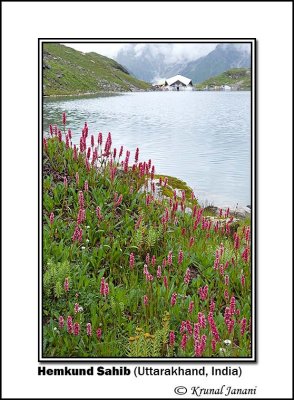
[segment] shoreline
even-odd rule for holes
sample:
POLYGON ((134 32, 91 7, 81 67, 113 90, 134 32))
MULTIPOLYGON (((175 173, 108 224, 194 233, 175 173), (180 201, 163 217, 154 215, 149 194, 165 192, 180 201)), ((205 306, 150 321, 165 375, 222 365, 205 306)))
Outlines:
POLYGON ((105 94, 115 94, 115 95, 132 93, 147 92, 155 92, 155 90, 136 90, 132 91, 108 91, 90 92, 74 94, 61 94, 43 95, 42 98, 63 97, 78 97, 94 95, 105 94))
MULTIPOLYGON (((78 97, 103 94, 108 95, 106 94, 120 95, 118 94, 124 95, 122 94, 137 93, 162 92, 166 93, 171 91, 157 90, 134 90, 132 91, 108 91, 90 92, 74 94, 58 94, 46 95, 42 95, 43 98, 48 98, 69 97, 78 97)), ((209 90, 195 90, 192 92, 214 92, 212 93, 219 92, 227 92, 225 93, 231 92, 235 93, 236 92, 251 92, 251 90, 233 90, 229 91, 209 90)))

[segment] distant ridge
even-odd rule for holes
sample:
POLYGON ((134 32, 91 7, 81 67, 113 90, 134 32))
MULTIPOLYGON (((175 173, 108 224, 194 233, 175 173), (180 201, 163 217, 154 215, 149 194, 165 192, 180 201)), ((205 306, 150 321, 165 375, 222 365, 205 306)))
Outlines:
POLYGON ((147 46, 141 49, 140 55, 137 54, 134 46, 130 45, 120 50, 116 58, 118 62, 126 67, 128 71, 138 78, 146 81, 153 82, 179 74, 192 79, 193 83, 199 83, 211 77, 219 74, 233 68, 251 68, 251 58, 249 50, 249 46, 237 44, 222 43, 217 45, 215 49, 205 56, 189 62, 184 60, 169 64, 163 54, 157 53, 147 46))

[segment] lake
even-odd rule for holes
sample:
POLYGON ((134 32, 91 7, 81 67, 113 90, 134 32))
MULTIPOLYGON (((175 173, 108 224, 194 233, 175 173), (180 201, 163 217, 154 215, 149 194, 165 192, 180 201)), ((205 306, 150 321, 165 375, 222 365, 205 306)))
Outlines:
POLYGON ((140 150, 140 160, 147 161, 151 158, 157 173, 175 176, 185 181, 194 191, 196 196, 203 205, 213 204, 214 206, 235 208, 237 204, 241 207, 251 204, 251 92, 180 92, 141 92, 113 95, 107 94, 91 96, 59 98, 45 98, 43 106, 43 131, 48 133, 50 123, 62 126, 61 121, 62 111, 67 113, 67 127, 72 129, 74 143, 79 145, 79 136, 86 120, 89 127, 89 135, 94 134, 97 141, 98 132, 103 132, 103 139, 111 131, 113 146, 118 148, 122 145, 131 152, 130 162, 132 161, 137 146, 140 150))

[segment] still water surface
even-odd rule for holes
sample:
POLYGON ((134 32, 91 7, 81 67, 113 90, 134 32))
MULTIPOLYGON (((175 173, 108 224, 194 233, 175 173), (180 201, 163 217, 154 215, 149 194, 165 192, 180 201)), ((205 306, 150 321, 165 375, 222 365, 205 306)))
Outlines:
POLYGON ((157 173, 175 176, 187 182, 194 190, 196 197, 204 204, 212 204, 222 207, 228 206, 233 207, 251 204, 250 178, 251 162, 250 145, 251 139, 250 92, 144 92, 115 95, 106 95, 63 98, 45 98, 43 108, 43 129, 47 134, 50 123, 61 125, 62 111, 67 113, 67 125, 73 132, 73 143, 79 144, 79 139, 84 122, 87 121, 89 128, 89 135, 95 134, 96 140, 99 130, 103 133, 104 139, 109 131, 112 133, 113 145, 118 148, 122 145, 131 151, 130 162, 135 153, 136 147, 140 147, 140 160, 152 159, 157 173))

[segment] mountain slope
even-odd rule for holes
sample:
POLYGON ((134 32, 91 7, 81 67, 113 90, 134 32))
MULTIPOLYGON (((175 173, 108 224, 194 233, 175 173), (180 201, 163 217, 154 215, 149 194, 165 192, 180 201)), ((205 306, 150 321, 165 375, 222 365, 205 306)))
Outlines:
POLYGON ((229 86, 236 90, 251 90, 251 70, 247 68, 235 68, 227 71, 219 75, 210 78, 206 80, 201 83, 196 85, 199 90, 203 89, 207 87, 214 86, 228 85, 229 86))
POLYGON ((134 45, 130 45, 120 50, 115 59, 123 65, 136 77, 151 82, 159 80, 159 78, 168 78, 174 75, 180 74, 188 77, 192 79, 193 83, 197 83, 228 70, 232 68, 242 68, 240 67, 250 68, 250 54, 245 44, 221 43, 216 46, 216 48, 205 56, 192 61, 179 60, 173 63, 169 62, 165 54, 160 52, 160 48, 155 45, 151 45, 140 48, 138 53, 134 45))
POLYGON ((125 68, 113 60, 95 53, 83 53, 73 49, 57 43, 43 43, 43 95, 66 95, 101 92, 119 92, 145 90, 150 89, 150 85, 131 76, 125 68))
POLYGON ((186 66, 180 73, 185 76, 189 77, 195 83, 199 83, 209 78, 217 75, 230 69, 235 68, 250 68, 251 66, 250 54, 246 51, 240 49, 238 45, 223 44, 219 44, 215 49, 206 56, 202 57, 195 61, 189 62, 186 66))

